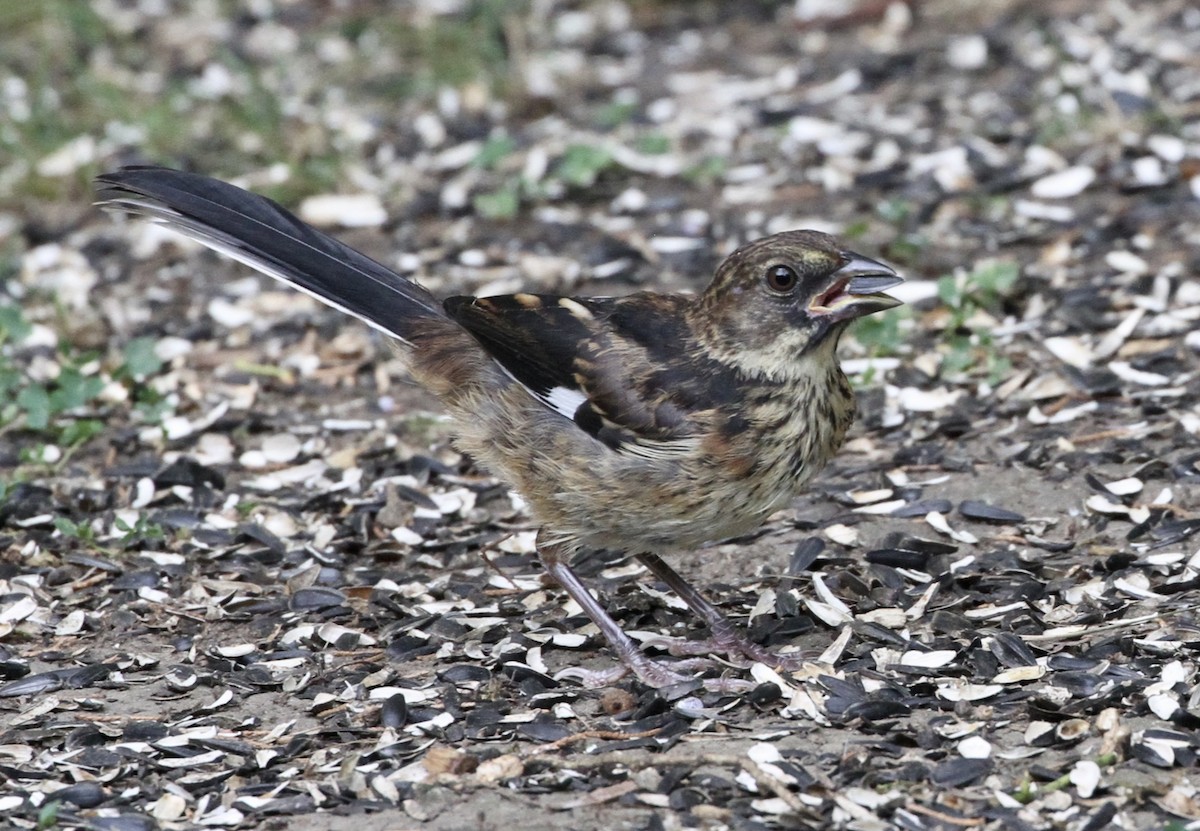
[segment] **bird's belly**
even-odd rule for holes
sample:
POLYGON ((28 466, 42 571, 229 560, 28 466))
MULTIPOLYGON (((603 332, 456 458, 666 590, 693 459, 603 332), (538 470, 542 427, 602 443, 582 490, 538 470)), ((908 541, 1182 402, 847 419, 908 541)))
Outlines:
MULTIPOLYGON (((562 417, 539 409, 534 419, 514 421, 511 430, 474 430, 473 426, 510 417, 516 406, 469 419, 460 411, 460 446, 514 486, 529 505, 534 519, 542 528, 541 541, 583 547, 651 551, 692 547, 755 530, 773 513, 787 506, 800 490, 825 464, 841 442, 853 413, 851 400, 829 415, 781 401, 780 416, 766 428, 726 435, 712 434, 703 444, 674 454, 662 453, 649 457, 610 448, 580 430, 563 429, 562 417)), ((478 400, 482 408, 491 402, 478 400)))
POLYGON ((551 538, 558 532, 573 536, 585 547, 642 550, 690 548, 708 542, 742 534, 760 527, 770 515, 787 506, 808 477, 798 478, 789 465, 778 465, 778 470, 762 471, 751 477, 732 476, 725 470, 695 469, 691 465, 634 462, 621 458, 589 468, 595 484, 588 488, 561 488, 547 495, 535 487, 523 494, 551 538))

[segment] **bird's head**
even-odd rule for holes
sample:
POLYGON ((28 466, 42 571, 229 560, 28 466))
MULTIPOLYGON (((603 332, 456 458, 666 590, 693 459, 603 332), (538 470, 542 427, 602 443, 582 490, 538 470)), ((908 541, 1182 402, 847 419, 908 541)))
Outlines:
POLYGON ((882 292, 903 282, 896 272, 886 265, 842 248, 833 237, 814 231, 788 231, 752 242, 736 250, 720 264, 713 280, 690 310, 694 329, 721 360, 739 366, 748 373, 770 377, 785 377, 805 362, 800 358, 833 353, 838 337, 849 322, 863 316, 898 306, 901 302, 882 292))

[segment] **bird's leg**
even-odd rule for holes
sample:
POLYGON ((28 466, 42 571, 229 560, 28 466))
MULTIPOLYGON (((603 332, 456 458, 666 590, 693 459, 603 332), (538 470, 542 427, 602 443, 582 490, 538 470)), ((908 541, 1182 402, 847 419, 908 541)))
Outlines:
POLYGON ((703 619, 711 632, 709 640, 674 642, 668 645, 668 652, 679 655, 691 655, 717 653, 733 656, 742 656, 778 669, 798 669, 802 662, 799 656, 780 655, 748 639, 737 627, 697 590, 657 555, 652 553, 637 554, 638 559, 683 600, 692 611, 703 619))
MULTIPOLYGON (((539 557, 550 575, 559 583, 599 629, 621 662, 619 666, 606 670, 589 670, 574 668, 560 672, 557 677, 575 678, 590 687, 608 686, 631 671, 643 683, 655 689, 660 689, 692 680, 691 676, 679 673, 709 667, 713 662, 702 659, 680 661, 668 666, 647 657, 591 594, 565 560, 564 552, 556 545, 538 545, 539 557)), ((706 679, 705 686, 715 691, 728 692, 741 690, 743 682, 732 679, 706 679)))

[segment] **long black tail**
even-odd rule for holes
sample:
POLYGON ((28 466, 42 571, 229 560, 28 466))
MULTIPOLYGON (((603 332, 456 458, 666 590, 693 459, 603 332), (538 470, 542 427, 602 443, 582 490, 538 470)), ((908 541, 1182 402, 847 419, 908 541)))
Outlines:
POLYGON ((160 167, 132 166, 97 177, 98 205, 144 216, 295 287, 393 337, 408 341, 406 324, 416 318, 445 317, 439 302, 422 287, 305 223, 273 201, 216 179, 160 167))

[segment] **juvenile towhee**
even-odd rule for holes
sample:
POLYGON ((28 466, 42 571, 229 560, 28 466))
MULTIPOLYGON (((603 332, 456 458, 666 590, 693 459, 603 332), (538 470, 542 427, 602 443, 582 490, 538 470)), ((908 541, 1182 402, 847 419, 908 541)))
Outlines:
POLYGON ((426 289, 304 223, 273 201, 212 178, 156 167, 128 167, 98 178, 99 204, 142 215, 300 289, 395 339, 415 378, 435 393, 457 421, 459 447, 517 488, 539 525, 538 553, 547 570, 599 628, 623 664, 612 671, 577 674, 591 684, 608 683, 630 669, 646 684, 659 688, 687 679, 692 662, 663 663, 645 655, 582 584, 569 562, 584 548, 631 551, 709 625, 713 639, 681 648, 680 654, 716 651, 781 667, 793 662, 743 638, 723 615, 658 556, 660 551, 687 548, 747 532, 784 507, 836 452, 855 414, 854 396, 834 352, 848 322, 899 304, 882 292, 902 281, 888 266, 843 249, 831 236, 809 230, 780 233, 742 246, 721 263, 711 284, 700 295, 637 293, 617 298, 534 295, 434 298, 426 289))

